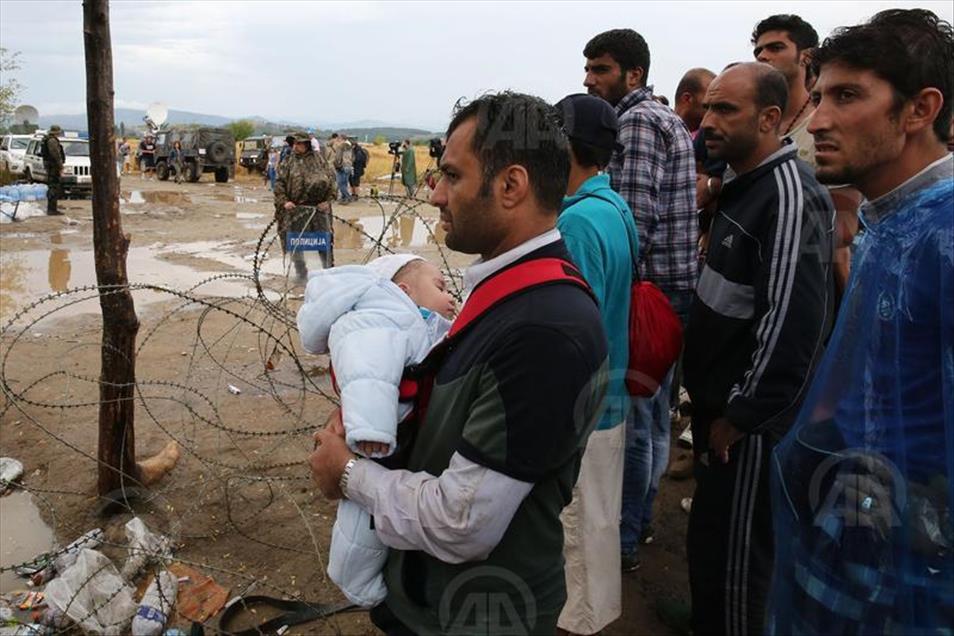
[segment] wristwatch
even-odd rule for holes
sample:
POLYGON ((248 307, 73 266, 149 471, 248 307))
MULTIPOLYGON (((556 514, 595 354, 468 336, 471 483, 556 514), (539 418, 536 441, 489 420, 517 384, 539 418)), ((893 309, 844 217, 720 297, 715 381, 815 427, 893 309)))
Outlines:
POLYGON ((358 460, 357 458, 351 458, 346 464, 339 480, 339 487, 343 495, 347 496, 347 487, 350 476, 353 469, 358 460))

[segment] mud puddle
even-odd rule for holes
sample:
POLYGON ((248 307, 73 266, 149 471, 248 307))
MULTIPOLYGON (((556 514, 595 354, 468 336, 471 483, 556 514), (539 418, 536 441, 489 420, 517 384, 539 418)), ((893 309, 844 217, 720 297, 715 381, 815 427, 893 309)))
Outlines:
MULTIPOLYGON (((160 286, 179 291, 186 291, 200 284, 191 294, 195 295, 239 297, 255 294, 252 281, 220 279, 204 282, 216 275, 226 273, 252 274, 254 253, 250 250, 245 256, 228 253, 228 245, 212 241, 182 244, 158 245, 130 248, 127 259, 127 269, 130 282, 160 286), (196 267, 176 261, 199 259, 196 267)), ((60 236, 52 235, 50 248, 44 250, 6 251, 0 256, 0 315, 5 320, 30 303, 48 294, 96 284, 93 251, 85 249, 79 250, 63 245, 60 236)), ((56 317, 86 313, 99 313, 99 303, 94 289, 49 304, 50 311, 58 306, 56 317), (74 304, 65 305, 65 301, 90 298, 74 304)), ((137 307, 173 298, 170 294, 152 290, 138 290, 133 293, 137 307)), ((273 275, 280 276, 285 274, 279 249, 277 258, 266 258, 260 269, 264 276, 273 275)))
POLYGON ((192 198, 186 193, 171 191, 148 191, 132 190, 121 192, 120 198, 121 204, 133 205, 150 204, 161 204, 175 206, 192 205, 192 198))
POLYGON ((436 219, 427 221, 413 216, 404 216, 391 220, 385 230, 385 224, 389 218, 379 215, 365 216, 346 222, 335 219, 334 226, 334 244, 337 249, 368 249, 374 246, 375 241, 380 239, 383 244, 389 247, 425 247, 429 245, 443 245, 445 233, 436 219))
POLYGON ((232 203, 249 204, 259 203, 260 201, 257 197, 253 197, 240 190, 236 190, 233 194, 221 193, 217 193, 211 196, 215 200, 232 203))
MULTIPOLYGON (((0 498, 0 570, 29 561, 39 554, 53 550, 55 546, 55 538, 52 529, 42 520, 39 509, 30 494, 20 489, 0 498)), ((10 570, 0 572, 0 594, 14 590, 27 589, 26 581, 10 570)))

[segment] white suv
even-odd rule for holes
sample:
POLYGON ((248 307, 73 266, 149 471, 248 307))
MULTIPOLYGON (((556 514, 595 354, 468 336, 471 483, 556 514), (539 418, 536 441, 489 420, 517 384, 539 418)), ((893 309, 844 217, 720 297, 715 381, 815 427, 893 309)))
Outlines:
MULTIPOLYGON (((66 156, 61 179, 62 188, 68 193, 91 193, 89 146, 88 140, 67 136, 59 138, 66 156)), ((29 181, 48 182, 45 166, 40 151, 42 143, 42 135, 35 135, 30 141, 25 154, 24 176, 29 181)))
POLYGON ((28 135, 7 134, 0 139, 0 169, 8 171, 17 176, 22 175, 24 168, 24 158, 27 147, 33 136, 28 135))

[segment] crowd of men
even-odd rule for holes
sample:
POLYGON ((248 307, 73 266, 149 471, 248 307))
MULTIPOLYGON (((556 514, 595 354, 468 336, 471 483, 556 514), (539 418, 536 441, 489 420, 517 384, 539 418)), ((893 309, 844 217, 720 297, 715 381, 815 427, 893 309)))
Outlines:
MULTIPOLYGON (((596 35, 584 46, 586 94, 569 95, 555 106, 519 93, 489 94, 456 109, 430 202, 439 208, 448 248, 480 257, 463 275, 468 294, 522 263, 555 259, 570 260, 589 285, 554 284, 529 287, 486 310, 460 334, 435 370, 419 433, 400 471, 354 455, 334 426, 320 432, 310 463, 317 486, 330 498, 349 497, 371 513, 378 538, 391 548, 384 574, 389 596, 370 615, 384 633, 597 634, 622 615, 622 572, 639 568, 639 547, 652 533, 652 506, 669 458, 671 396, 681 381, 691 397, 695 489, 687 529, 691 629, 694 634, 949 633, 954 614, 954 160, 949 152, 954 92, 954 31, 928 10, 884 10, 862 25, 840 28, 822 42, 811 26, 795 15, 774 15, 756 24, 751 39, 755 61, 686 72, 669 107, 652 94, 649 48, 639 32, 620 28, 596 35), (629 400, 626 384, 633 279, 655 284, 685 329, 683 360, 668 371, 653 396, 629 400)), ((329 201, 332 174, 323 186, 294 197, 276 188, 276 203, 329 201)), ((295 154, 308 154, 307 139, 295 139, 295 154)), ((305 158, 282 165, 288 176, 305 158)))

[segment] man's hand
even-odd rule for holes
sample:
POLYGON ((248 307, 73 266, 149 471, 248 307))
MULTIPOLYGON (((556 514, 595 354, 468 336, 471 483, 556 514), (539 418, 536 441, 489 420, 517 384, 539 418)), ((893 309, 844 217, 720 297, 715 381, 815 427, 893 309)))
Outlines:
POLYGON ((291 210, 295 208, 296 204, 292 202, 288 201, 286 201, 283 206, 285 210, 291 210))
POLYGON ((339 487, 341 476, 348 461, 356 457, 349 449, 344 438, 344 430, 340 415, 340 410, 333 412, 324 429, 318 431, 314 436, 316 447, 309 459, 313 479, 325 497, 332 499, 339 499, 344 496, 339 487))
POLYGON ((729 450, 733 444, 740 440, 745 434, 733 426, 726 417, 720 417, 711 423, 709 437, 709 444, 710 452, 719 457, 722 463, 728 463, 729 459, 729 450))

